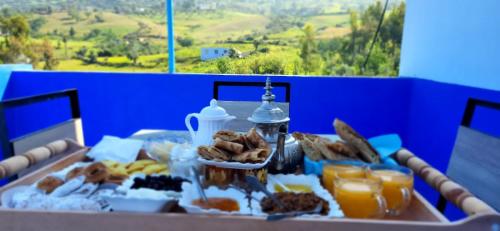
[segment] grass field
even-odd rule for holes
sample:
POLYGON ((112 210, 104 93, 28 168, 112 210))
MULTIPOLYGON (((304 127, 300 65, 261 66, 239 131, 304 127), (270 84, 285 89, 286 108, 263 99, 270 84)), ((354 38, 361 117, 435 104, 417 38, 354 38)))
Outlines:
MULTIPOLYGON (((259 48, 266 47, 270 49, 268 53, 259 53, 243 59, 232 60, 233 65, 237 66, 242 63, 251 61, 255 59, 265 59, 271 57, 279 57, 285 64, 286 73, 292 73, 291 65, 299 59, 299 52, 297 46, 298 39, 304 34, 300 28, 291 28, 283 32, 273 33, 267 31, 266 25, 273 22, 265 15, 228 11, 217 11, 192 14, 182 13, 175 13, 175 36, 189 36, 194 38, 194 45, 190 47, 184 47, 176 46, 176 63, 178 72, 203 73, 210 73, 217 72, 215 61, 207 62, 200 61, 200 49, 204 47, 217 47, 234 48, 242 52, 253 51, 255 46, 250 42, 243 44, 226 44, 216 43, 230 38, 234 41, 243 36, 257 33, 262 35, 266 34, 271 41, 278 41, 285 42, 287 46, 279 46, 264 44, 259 48)), ((164 22, 164 17, 158 15, 149 17, 143 16, 115 14, 110 12, 91 13, 88 17, 82 13, 80 22, 72 19, 66 13, 58 12, 51 15, 40 16, 47 19, 47 23, 39 31, 44 34, 51 34, 44 39, 49 39, 55 49, 55 55, 60 60, 57 70, 106 71, 137 72, 163 72, 167 71, 166 39, 151 39, 151 43, 161 45, 165 49, 161 54, 147 55, 140 56, 137 65, 133 65, 131 61, 124 56, 120 56, 98 59, 96 64, 88 64, 74 58, 75 52, 84 47, 93 50, 96 44, 95 40, 84 41, 83 37, 93 29, 110 30, 120 37, 139 29, 139 23, 145 23, 151 30, 150 35, 166 37, 166 26, 164 22), (71 27, 75 28, 76 36, 68 39, 66 49, 60 37, 52 35, 55 29, 60 34, 67 34, 71 27), (98 23, 94 20, 97 13, 104 18, 104 22, 98 23)), ((349 14, 338 14, 340 6, 335 5, 328 9, 329 14, 310 17, 305 19, 305 23, 313 25, 316 30, 318 39, 328 39, 349 34, 349 14)), ((38 38, 37 43, 45 38, 38 38)))
POLYGON ((92 13, 87 19, 83 14, 80 21, 77 21, 70 18, 67 13, 59 12, 49 15, 42 16, 48 21, 41 30, 42 33, 52 33, 56 30, 61 33, 62 32, 67 34, 71 27, 75 29, 77 37, 82 37, 93 29, 110 30, 119 36, 121 36, 139 29, 139 21, 151 28, 151 34, 156 35, 166 36, 166 29, 164 25, 157 24, 152 20, 145 18, 139 18, 131 16, 111 13, 111 12, 98 13, 103 16, 104 22, 99 23, 94 21, 96 13, 92 13))

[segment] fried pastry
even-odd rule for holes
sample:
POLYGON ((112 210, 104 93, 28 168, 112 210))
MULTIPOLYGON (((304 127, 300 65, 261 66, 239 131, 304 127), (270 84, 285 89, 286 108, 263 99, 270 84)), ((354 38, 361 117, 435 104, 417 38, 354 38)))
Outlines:
POLYGON ((267 149, 258 148, 257 149, 249 150, 240 154, 232 156, 232 161, 243 162, 249 162, 253 163, 264 162, 267 158, 269 154, 267 149))
POLYGON ((49 194, 53 192, 56 188, 64 184, 64 182, 63 180, 53 176, 47 176, 42 180, 37 183, 37 188, 43 191, 47 194, 49 194))
POLYGON ((225 141, 220 138, 215 138, 215 141, 214 146, 217 148, 222 149, 229 152, 237 154, 241 154, 243 152, 244 148, 245 147, 241 144, 233 142, 225 141))
POLYGON ((299 141, 300 146, 305 154, 312 160, 315 161, 321 160, 323 157, 320 150, 314 145, 314 139, 319 136, 316 136, 295 132, 291 135, 299 141))
POLYGON ((86 179, 85 180, 86 183, 100 183, 102 182, 108 177, 109 173, 106 166, 103 164, 99 162, 90 165, 85 168, 83 173, 86 179))
POLYGON ((335 119, 333 125, 335 129, 337 134, 346 142, 350 144, 359 150, 360 155, 359 157, 363 160, 372 163, 380 163, 380 159, 379 154, 369 143, 364 137, 357 133, 354 129, 344 122, 338 119, 335 119))
POLYGON ((321 139, 317 138, 314 142, 315 147, 319 149, 324 157, 329 160, 340 160, 353 159, 349 157, 342 154, 338 152, 337 151, 338 148, 334 148, 336 145, 324 139, 321 139))
POLYGON ((83 175, 84 167, 79 167, 75 168, 68 172, 65 177, 65 180, 68 181, 72 179, 81 175, 83 175))
POLYGON ((214 140, 218 138, 224 141, 233 142, 241 141, 240 140, 240 135, 235 132, 226 130, 221 130, 214 134, 213 137, 214 140))
POLYGON ((231 155, 226 152, 215 147, 205 146, 199 146, 198 149, 198 153, 204 158, 209 160, 222 161, 228 161, 231 159, 231 155))

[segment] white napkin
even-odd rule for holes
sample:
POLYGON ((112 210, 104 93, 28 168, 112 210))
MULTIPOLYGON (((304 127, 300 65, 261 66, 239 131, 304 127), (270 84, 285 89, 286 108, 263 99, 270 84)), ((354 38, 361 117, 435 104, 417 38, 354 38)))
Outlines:
POLYGON ((119 162, 124 163, 129 163, 135 161, 140 150, 143 146, 143 141, 139 140, 131 139, 122 139, 117 137, 109 136, 104 136, 102 140, 91 149, 87 154, 88 157, 93 159, 96 161, 110 160, 119 162))

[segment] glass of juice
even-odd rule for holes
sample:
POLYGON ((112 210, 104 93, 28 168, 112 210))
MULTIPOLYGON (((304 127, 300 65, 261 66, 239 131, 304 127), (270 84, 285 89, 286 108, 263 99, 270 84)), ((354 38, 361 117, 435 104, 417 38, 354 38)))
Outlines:
POLYGON ((383 195, 387 202, 387 214, 393 216, 401 214, 410 204, 412 195, 414 182, 413 175, 413 171, 409 168, 397 166, 377 165, 373 165, 368 168, 367 173, 367 177, 371 179, 381 179, 383 186, 383 195))
POLYGON ((366 176, 365 165, 360 162, 350 161, 337 161, 323 166, 322 179, 323 184, 326 189, 334 196, 334 181, 336 176, 338 175, 345 178, 363 178, 366 176))
POLYGON ((386 212, 386 202, 382 194, 382 183, 380 179, 356 178, 344 178, 340 176, 336 176, 334 185, 335 191, 335 198, 339 204, 345 216, 351 218, 382 218, 386 212))

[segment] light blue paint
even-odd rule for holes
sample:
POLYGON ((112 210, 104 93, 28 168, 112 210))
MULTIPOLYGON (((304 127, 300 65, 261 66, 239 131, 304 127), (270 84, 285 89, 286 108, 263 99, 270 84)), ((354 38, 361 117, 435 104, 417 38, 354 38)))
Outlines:
POLYGON ((168 44, 169 64, 169 73, 175 73, 175 45, 174 41, 175 37, 174 32, 174 9, 173 0, 167 0, 166 2, 167 28, 168 44))
POLYGON ((500 90, 499 62, 500 58, 500 15, 498 11, 500 7, 500 0, 483 0, 479 1, 461 0, 407 0, 401 56, 400 76, 415 77, 443 82, 483 88, 493 90, 500 90))
POLYGON ((3 99, 3 96, 8 83, 10 78, 11 72, 15 70, 32 70, 32 65, 26 64, 4 64, 0 65, 0 100, 3 99))

